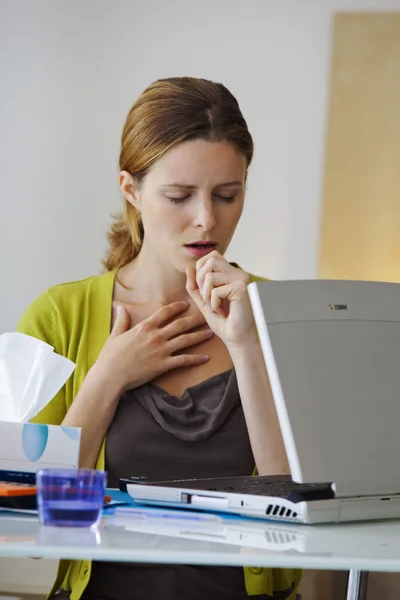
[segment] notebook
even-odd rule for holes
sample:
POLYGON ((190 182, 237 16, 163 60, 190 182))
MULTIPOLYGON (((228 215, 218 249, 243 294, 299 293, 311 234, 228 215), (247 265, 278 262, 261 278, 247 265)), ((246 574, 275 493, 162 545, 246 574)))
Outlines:
POLYGON ((291 478, 250 477, 186 480, 154 483, 143 480, 127 484, 127 490, 137 503, 184 508, 188 510, 209 510, 295 523, 322 523, 400 518, 400 469, 398 465, 400 450, 400 285, 395 283, 333 280, 298 280, 294 281, 251 283, 248 289, 290 466, 291 478))

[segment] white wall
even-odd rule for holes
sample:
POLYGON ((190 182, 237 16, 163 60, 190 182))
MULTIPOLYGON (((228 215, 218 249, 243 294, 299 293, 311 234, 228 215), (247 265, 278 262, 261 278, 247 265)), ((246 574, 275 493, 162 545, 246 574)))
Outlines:
POLYGON ((251 171, 246 211, 228 255, 252 271, 277 278, 315 277, 316 272, 329 58, 331 10, 336 9, 400 8, 400 0, 214 0, 165 2, 160 0, 0 0, 0 199, 1 205, 0 250, 1 262, 0 331, 12 329, 27 303, 51 284, 96 273, 105 248, 105 236, 110 214, 121 205, 116 182, 119 141, 123 121, 133 101, 152 80, 161 77, 186 74, 222 80, 237 96, 256 142, 256 157, 251 171))

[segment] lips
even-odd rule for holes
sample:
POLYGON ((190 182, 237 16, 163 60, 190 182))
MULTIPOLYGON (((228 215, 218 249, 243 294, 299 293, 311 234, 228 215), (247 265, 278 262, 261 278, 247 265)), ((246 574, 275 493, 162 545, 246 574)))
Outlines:
POLYGON ((211 252, 217 247, 217 243, 213 242, 208 242, 198 241, 188 244, 186 244, 185 247, 191 255, 195 256, 195 257, 199 258, 208 254, 211 252))
POLYGON ((216 242, 211 242, 198 241, 188 244, 186 244, 186 247, 201 248, 201 249, 210 248, 214 248, 218 245, 217 244, 216 242))

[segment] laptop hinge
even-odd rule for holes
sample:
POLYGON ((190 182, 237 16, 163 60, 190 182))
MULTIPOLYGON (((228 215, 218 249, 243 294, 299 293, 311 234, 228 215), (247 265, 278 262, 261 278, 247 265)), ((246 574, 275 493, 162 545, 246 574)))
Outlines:
POLYGON ((371 497, 378 496, 376 497, 389 496, 400 496, 400 491, 389 491, 372 489, 367 487, 356 485, 352 486, 333 483, 332 488, 334 492, 336 498, 371 497))

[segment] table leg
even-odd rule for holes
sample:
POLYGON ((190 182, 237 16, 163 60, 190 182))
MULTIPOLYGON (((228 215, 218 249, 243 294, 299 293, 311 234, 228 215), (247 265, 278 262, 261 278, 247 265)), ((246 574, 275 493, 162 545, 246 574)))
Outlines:
POLYGON ((366 572, 355 570, 350 570, 347 583, 347 587, 346 600, 366 600, 367 596, 368 572, 366 572))

